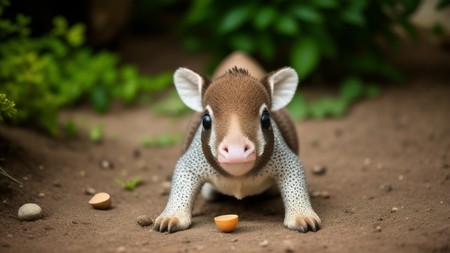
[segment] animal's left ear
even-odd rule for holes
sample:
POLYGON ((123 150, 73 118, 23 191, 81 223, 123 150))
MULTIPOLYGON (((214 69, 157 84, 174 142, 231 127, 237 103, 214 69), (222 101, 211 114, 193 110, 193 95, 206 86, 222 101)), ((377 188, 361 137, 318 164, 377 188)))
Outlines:
POLYGON ((174 74, 174 82, 177 91, 182 101, 190 108, 195 111, 200 112, 204 110, 202 103, 202 96, 209 82, 206 78, 189 69, 185 68, 178 68, 174 74))
POLYGON ((299 78, 295 70, 289 67, 286 67, 271 73, 266 77, 266 82, 269 86, 271 94, 272 101, 271 110, 274 111, 281 109, 287 105, 292 99, 295 93, 298 83, 299 78))

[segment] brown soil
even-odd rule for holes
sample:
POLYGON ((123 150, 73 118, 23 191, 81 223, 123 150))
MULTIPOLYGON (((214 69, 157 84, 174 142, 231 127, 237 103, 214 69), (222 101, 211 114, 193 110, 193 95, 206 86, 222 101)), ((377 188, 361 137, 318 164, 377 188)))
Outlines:
MULTIPOLYGON (((184 131, 189 117, 177 120, 155 116, 148 107, 128 108, 118 107, 105 116, 98 116, 83 108, 65 112, 61 118, 73 118, 82 125, 79 139, 53 139, 26 128, 0 126, 0 157, 4 158, 2 167, 23 183, 22 187, 0 175, 0 252, 261 252, 450 252, 450 114, 449 55, 425 45, 411 56, 410 50, 397 60, 411 76, 406 86, 385 86, 380 97, 363 101, 352 108, 345 118, 320 121, 304 121, 297 124, 301 140, 301 158, 305 166, 310 191, 328 191, 330 198, 312 197, 313 206, 324 224, 320 232, 303 234, 286 229, 283 225, 283 208, 280 198, 249 198, 242 201, 231 199, 210 203, 199 197, 194 208, 193 224, 190 229, 172 234, 160 233, 138 225, 135 219, 145 213, 155 219, 165 206, 168 197, 162 184, 168 180, 181 149, 181 144, 168 148, 143 148, 138 144, 143 137, 184 131), (111 193, 114 208, 106 211, 95 210, 87 203, 90 197, 83 192, 86 187, 111 193), (26 202, 38 203, 45 212, 44 218, 33 222, 22 222, 17 219, 17 209, 26 202), (228 234, 219 232, 214 225, 213 216, 237 212, 241 220, 236 231, 228 234), (101 122, 106 128, 105 139, 99 144, 91 143, 87 136, 87 128, 101 122), (115 182, 115 178, 128 179, 137 175, 143 175, 143 183, 132 192, 124 190, 115 182), (327 166, 325 175, 313 175, 312 170, 315 165, 327 166), (115 164, 113 169, 102 168, 99 162, 105 159, 115 164)), ((140 39, 127 41, 125 49, 126 60, 140 63, 144 71, 153 72, 182 65, 201 69, 206 57, 181 55, 179 50, 172 50, 163 43, 150 44, 140 39)), ((306 88, 305 93, 315 93, 314 88, 306 88)))

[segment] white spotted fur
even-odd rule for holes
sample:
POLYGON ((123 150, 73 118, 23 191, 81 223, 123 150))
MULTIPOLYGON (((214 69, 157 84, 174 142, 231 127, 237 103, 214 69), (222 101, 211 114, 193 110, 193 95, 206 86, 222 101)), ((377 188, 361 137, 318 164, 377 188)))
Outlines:
POLYGON ((292 152, 282 138, 278 128, 273 120, 272 125, 274 133, 274 152, 268 164, 255 175, 247 176, 240 178, 227 178, 217 172, 208 162, 203 154, 200 139, 202 127, 200 126, 189 148, 176 164, 168 204, 160 216, 155 220, 155 230, 173 232, 188 228, 191 223, 191 214, 194 201, 203 184, 209 182, 214 188, 207 186, 204 193, 213 199, 214 190, 233 196, 239 199, 263 192, 275 184, 278 186, 285 206, 285 216, 284 225, 291 229, 306 232, 305 224, 315 226, 320 226, 320 219, 311 207, 302 165, 297 155, 292 152))

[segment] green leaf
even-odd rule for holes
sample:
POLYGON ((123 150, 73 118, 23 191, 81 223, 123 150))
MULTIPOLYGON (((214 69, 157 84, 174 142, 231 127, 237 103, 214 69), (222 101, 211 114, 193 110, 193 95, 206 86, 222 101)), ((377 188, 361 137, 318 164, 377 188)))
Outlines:
POLYGON ((338 7, 339 3, 339 1, 333 0, 315 0, 311 3, 321 8, 328 9, 332 9, 338 7))
POLYGON ((250 17, 253 10, 251 6, 249 5, 237 5, 237 7, 233 8, 225 14, 224 18, 223 19, 218 28, 219 33, 226 34, 224 33, 229 33, 236 30, 242 26, 250 17))
POLYGON ((110 99, 105 90, 102 88, 98 86, 97 86, 93 88, 91 92, 91 102, 98 113, 105 113, 108 109, 110 103, 110 99))
POLYGON ((78 134, 78 132, 76 124, 74 120, 70 119, 65 122, 64 127, 66 134, 70 137, 76 137, 78 134))
POLYGON ((189 10, 188 10, 186 15, 185 22, 188 24, 195 24, 200 22, 206 18, 210 4, 214 2, 211 0, 195 0, 190 6, 189 10))
POLYGON ((314 40, 310 38, 306 37, 299 40, 294 46, 292 50, 290 61, 292 65, 299 73, 300 77, 305 78, 311 74, 316 68, 320 60, 320 52, 318 47, 314 40))
POLYGON ((344 21, 350 24, 358 26, 364 26, 366 23, 365 19, 362 12, 360 10, 354 9, 349 9, 346 9, 341 12, 341 16, 344 21))
POLYGON ((85 26, 82 24, 76 24, 69 29, 66 35, 66 38, 69 44, 74 47, 77 47, 85 43, 85 26))
POLYGON ((92 142, 96 143, 100 142, 103 137, 103 126, 101 125, 96 125, 96 126, 90 129, 89 133, 89 137, 92 142))
POLYGON ((124 181, 120 179, 115 179, 115 182, 126 190, 131 191, 135 190, 136 188, 140 183, 142 179, 142 176, 137 176, 127 181, 124 181))
POLYGON ((13 116, 17 113, 17 109, 15 108, 15 104, 14 102, 7 99, 6 94, 4 94, 0 93, 0 123, 4 121, 6 117, 7 118, 13 118, 13 116))
POLYGON ((258 51, 264 59, 268 61, 273 59, 275 54, 275 46, 271 38, 266 34, 262 34, 259 38, 257 43, 259 51, 258 49, 258 51))
POLYGON ((304 97, 301 94, 297 93, 292 100, 288 105, 287 108, 291 115, 294 119, 299 120, 307 118, 309 115, 309 109, 308 104, 304 97))
POLYGON ((281 34, 293 36, 298 34, 299 30, 298 24, 295 19, 291 16, 287 15, 284 15, 280 16, 275 25, 275 29, 281 34))
POLYGON ((322 23, 323 21, 322 15, 315 9, 309 6, 303 5, 296 5, 292 10, 292 11, 297 18, 303 21, 309 22, 312 23, 322 23))
POLYGON ((66 19, 62 16, 57 16, 53 18, 53 26, 52 33, 57 36, 60 36, 65 35, 68 29, 68 23, 66 19))
POLYGON ((247 52, 253 52, 255 50, 254 37, 253 37, 248 34, 244 33, 240 33, 230 37, 229 40, 231 47, 235 50, 241 50, 247 52))
POLYGON ((362 82, 359 78, 355 77, 347 77, 341 84, 341 86, 339 96, 344 100, 349 102, 353 102, 360 98, 364 95, 364 86, 362 82))
POLYGON ((253 23, 256 29, 261 30, 265 29, 271 24, 272 24, 275 19, 277 15, 277 13, 276 8, 275 8, 271 6, 266 6, 262 8, 261 8, 256 15, 253 21, 253 23))

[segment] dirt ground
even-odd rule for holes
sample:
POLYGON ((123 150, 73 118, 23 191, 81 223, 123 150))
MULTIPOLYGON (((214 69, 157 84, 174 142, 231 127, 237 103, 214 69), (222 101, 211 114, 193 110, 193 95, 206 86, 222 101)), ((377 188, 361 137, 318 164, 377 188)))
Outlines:
MULTIPOLYGON (((30 129, 0 125, 0 157, 5 158, 0 166, 23 183, 22 187, 4 177, 0 176, 0 252, 9 252, 409 252, 450 252, 450 54, 426 45, 418 48, 407 48, 395 60, 408 74, 409 82, 404 86, 385 85, 379 97, 363 101, 352 108, 345 118, 319 121, 307 120, 297 124, 301 142, 301 158, 305 166, 310 192, 327 191, 330 198, 312 197, 313 207, 322 219, 323 227, 319 232, 303 234, 286 229, 283 225, 284 211, 280 197, 266 198, 252 197, 241 201, 230 199, 210 203, 199 197, 194 207, 193 224, 190 229, 172 234, 155 232, 150 227, 142 228, 136 222, 136 217, 143 214, 156 218, 164 208, 168 197, 165 187, 181 150, 181 144, 167 148, 142 148, 139 144, 143 137, 167 133, 183 132, 188 122, 188 117, 177 119, 156 117, 148 106, 129 108, 115 107, 108 115, 98 116, 82 107, 62 114, 61 119, 72 118, 82 125, 80 137, 53 139, 30 129), (111 193, 114 208, 106 211, 95 210, 87 203, 90 198, 83 190, 88 187, 111 193), (228 234, 219 232, 214 225, 213 216, 235 212, 241 217, 238 229, 228 234), (26 202, 38 203, 43 209, 45 217, 32 223, 17 220, 17 209, 26 202), (105 139, 99 144, 92 143, 87 136, 88 127, 100 123, 105 126, 105 139), (128 179, 138 175, 143 176, 143 183, 132 192, 123 190, 114 179, 128 179), (325 175, 314 175, 312 170, 315 165, 326 166, 325 175), (100 164, 103 159, 113 163, 114 168, 103 168, 100 164)), ((190 56, 169 48, 162 43, 138 38, 129 38, 121 49, 126 61, 138 63, 144 72, 150 73, 178 66, 203 67, 207 56, 190 56), (158 47, 165 49, 156 53, 158 47)), ((308 95, 318 91, 313 86, 302 90, 308 95)))

